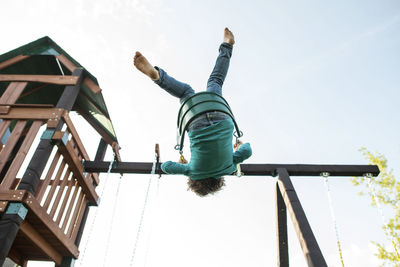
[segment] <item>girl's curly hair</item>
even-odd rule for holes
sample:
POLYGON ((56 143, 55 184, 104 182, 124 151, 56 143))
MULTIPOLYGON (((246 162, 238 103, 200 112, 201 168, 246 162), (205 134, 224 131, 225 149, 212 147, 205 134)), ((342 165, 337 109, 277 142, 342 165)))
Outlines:
POLYGON ((198 196, 203 197, 209 194, 213 194, 221 190, 222 187, 225 186, 225 181, 223 177, 219 178, 209 178, 197 180, 191 180, 193 179, 189 178, 187 183, 188 185, 188 190, 190 190, 197 194, 198 196))

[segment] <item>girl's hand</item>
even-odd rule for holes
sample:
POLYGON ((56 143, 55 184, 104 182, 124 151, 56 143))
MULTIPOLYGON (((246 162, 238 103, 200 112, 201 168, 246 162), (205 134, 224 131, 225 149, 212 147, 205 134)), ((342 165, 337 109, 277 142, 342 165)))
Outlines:
POLYGON ((178 163, 185 164, 189 163, 188 162, 183 156, 181 156, 178 161, 178 163))
POLYGON ((233 148, 236 150, 238 150, 243 143, 239 140, 237 141, 239 142, 234 143, 233 148))

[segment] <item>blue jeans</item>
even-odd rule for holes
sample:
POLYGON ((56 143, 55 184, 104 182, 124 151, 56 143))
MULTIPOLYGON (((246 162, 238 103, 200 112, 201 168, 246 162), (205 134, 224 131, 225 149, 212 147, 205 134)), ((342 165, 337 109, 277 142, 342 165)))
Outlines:
MULTIPOLYGON (((222 86, 228 71, 230 60, 232 53, 233 45, 226 43, 222 43, 219 48, 219 53, 213 70, 208 80, 206 91, 216 93, 222 96, 222 86)), ((186 99, 195 94, 195 92, 190 85, 181 82, 168 75, 164 70, 158 67, 154 67, 159 71, 159 79, 154 82, 170 94, 180 99, 181 105, 186 99)), ((229 116, 224 113, 218 112, 208 112, 208 113, 201 115, 193 120, 193 121, 189 126, 189 131, 203 128, 228 118, 229 116)))

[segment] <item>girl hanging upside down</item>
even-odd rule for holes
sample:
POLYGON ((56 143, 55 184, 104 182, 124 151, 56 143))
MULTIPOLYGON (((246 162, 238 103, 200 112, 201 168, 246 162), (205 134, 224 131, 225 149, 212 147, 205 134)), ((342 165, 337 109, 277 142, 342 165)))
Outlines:
MULTIPOLYGON (((210 193, 212 194, 218 191, 225 185, 223 175, 230 175, 236 171, 236 165, 242 162, 251 156, 252 151, 249 143, 235 143, 234 148, 238 149, 233 153, 232 144, 232 138, 234 127, 233 121, 229 116, 221 112, 215 111, 200 115, 191 122, 188 128, 188 134, 190 141, 191 158, 189 163, 185 160, 180 160, 178 163, 170 161, 163 163, 161 167, 164 172, 171 174, 182 174, 188 176, 188 185, 191 190, 200 196, 204 196, 210 193)), ((149 77, 157 84, 166 91, 172 95, 180 99, 181 104, 191 96, 195 94, 195 92, 190 85, 180 82, 171 77, 162 69, 156 66, 154 68, 140 52, 136 52, 134 59, 134 64, 136 68, 149 77)), ((208 80, 206 91, 216 93, 222 96, 222 86, 226 76, 229 66, 230 59, 235 41, 232 32, 227 28, 224 29, 224 42, 220 45, 218 57, 214 68, 208 80)))

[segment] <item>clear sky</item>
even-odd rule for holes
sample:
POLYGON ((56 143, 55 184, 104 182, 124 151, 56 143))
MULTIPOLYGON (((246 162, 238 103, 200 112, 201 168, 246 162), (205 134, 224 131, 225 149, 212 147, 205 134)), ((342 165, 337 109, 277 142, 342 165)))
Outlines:
MULTIPOLYGON (((236 42, 229 72, 224 87, 224 96, 229 102, 244 133, 243 141, 251 142, 253 154, 247 163, 367 164, 358 150, 365 145, 369 150, 383 153, 399 177, 400 151, 399 133, 400 127, 399 87, 400 81, 400 2, 395 0, 323 1, 263 1, 211 0, 198 1, 158 0, 36 1, 2 0, 0 4, 2 36, 0 46, 1 54, 46 35, 50 37, 94 75, 99 81, 122 148, 121 155, 124 161, 153 161, 155 142, 160 144, 162 161, 178 159, 178 154, 174 151, 176 119, 179 103, 131 66, 134 51, 141 51, 153 64, 161 67, 176 78, 190 84, 197 90, 203 90, 216 58, 224 27, 228 26, 235 33, 236 42)), ((274 198, 275 180, 270 177, 227 177, 227 187, 217 195, 201 199, 186 190, 186 179, 182 176, 163 176, 158 184, 153 183, 133 266, 252 267, 277 265, 274 198)), ((118 175, 110 175, 94 222, 96 208, 92 208, 80 248, 82 256, 75 266, 129 266, 145 196, 149 175, 124 175, 117 197, 118 175)), ((379 266, 371 240, 388 244, 381 229, 378 210, 370 207, 368 199, 357 195, 358 190, 346 178, 330 178, 332 194, 346 266, 361 267, 379 266)), ((293 177, 293 182, 318 242, 329 266, 341 266, 326 193, 322 179, 293 177)), ((306 266, 296 235, 289 219, 289 241, 291 266, 306 266)), ((78 121, 81 136, 93 158, 99 138, 85 123, 78 121)), ((106 175, 102 175, 102 184, 97 191, 102 192, 106 175)), ((32 263, 28 266, 48 266, 43 263, 32 263)), ((111 161, 112 155, 108 152, 106 159, 111 161)))

